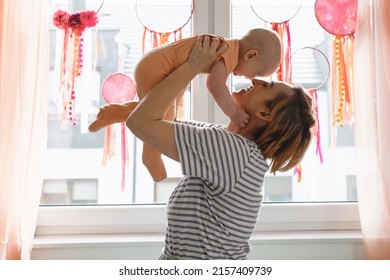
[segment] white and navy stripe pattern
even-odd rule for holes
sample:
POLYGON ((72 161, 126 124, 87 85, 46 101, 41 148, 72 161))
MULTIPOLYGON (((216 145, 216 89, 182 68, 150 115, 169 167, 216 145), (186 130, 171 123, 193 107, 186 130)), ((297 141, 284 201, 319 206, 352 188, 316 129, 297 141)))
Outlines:
POLYGON ((178 122, 175 126, 175 135, 184 176, 170 197, 167 210, 168 222, 165 244, 165 254, 181 259, 246 259, 250 249, 249 240, 254 229, 263 198, 263 184, 264 176, 269 167, 255 143, 243 137, 225 130, 222 126, 211 124, 195 122, 188 123, 178 122))

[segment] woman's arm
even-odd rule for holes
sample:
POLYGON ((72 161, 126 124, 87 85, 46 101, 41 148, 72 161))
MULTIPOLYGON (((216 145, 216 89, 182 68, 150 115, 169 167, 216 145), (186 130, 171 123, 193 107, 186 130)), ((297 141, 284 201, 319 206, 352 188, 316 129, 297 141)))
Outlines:
POLYGON ((173 122, 164 120, 164 116, 178 94, 183 91, 195 76, 200 73, 205 73, 209 72, 212 65, 219 55, 223 53, 226 49, 226 44, 218 49, 220 41, 215 38, 211 38, 207 36, 200 36, 197 41, 187 61, 180 66, 146 95, 129 117, 126 122, 127 127, 131 130, 134 135, 160 152, 174 160, 179 161, 179 157, 175 140, 174 133, 173 122))
POLYGON ((227 73, 224 61, 220 60, 214 64, 206 80, 208 88, 217 104, 222 110, 230 119, 234 126, 235 132, 239 132, 243 128, 245 127, 249 120, 249 116, 242 107, 235 103, 232 98, 229 90, 226 84, 227 79, 230 73, 227 73))

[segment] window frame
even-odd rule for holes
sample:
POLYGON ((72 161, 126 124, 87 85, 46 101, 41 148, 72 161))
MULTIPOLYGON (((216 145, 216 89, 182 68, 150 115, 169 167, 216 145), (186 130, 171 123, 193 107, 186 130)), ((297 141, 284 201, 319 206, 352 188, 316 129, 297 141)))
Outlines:
MULTIPOLYGON (((143 205, 119 205, 77 206, 40 206, 37 219, 36 236, 56 235, 93 234, 156 233, 164 234, 166 225, 166 208, 164 204, 143 205)), ((361 230, 357 202, 303 203, 288 202, 290 203, 264 203, 254 232, 277 231, 330 230, 361 230)), ((229 36, 230 22, 230 0, 195 0, 195 5, 193 27, 193 34, 215 33, 224 36, 229 36)), ((192 92, 197 94, 191 94, 191 114, 194 119, 212 122, 227 123, 226 117, 215 103, 205 87, 205 76, 201 75, 192 82, 192 92)))

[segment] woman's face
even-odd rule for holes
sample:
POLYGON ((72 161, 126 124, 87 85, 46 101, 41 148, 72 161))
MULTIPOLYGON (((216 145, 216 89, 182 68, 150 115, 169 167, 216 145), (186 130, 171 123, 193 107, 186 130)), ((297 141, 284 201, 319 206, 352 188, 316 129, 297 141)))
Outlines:
POLYGON ((243 107, 244 110, 250 115, 263 111, 268 113, 270 103, 276 98, 282 95, 288 95, 293 93, 291 85, 287 83, 280 81, 272 82, 268 82, 261 80, 257 79, 253 79, 252 82, 253 86, 241 90, 237 92, 233 92, 232 97, 236 103, 243 107))

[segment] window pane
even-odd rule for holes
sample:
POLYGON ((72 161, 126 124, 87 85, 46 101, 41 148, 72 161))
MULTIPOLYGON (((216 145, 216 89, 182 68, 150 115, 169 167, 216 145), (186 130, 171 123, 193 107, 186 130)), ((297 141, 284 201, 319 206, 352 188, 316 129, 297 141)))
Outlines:
MULTIPOLYGON (((324 159, 322 165, 315 151, 315 144, 311 146, 302 163, 302 181, 298 183, 296 175, 291 171, 274 175, 268 173, 265 182, 265 190, 267 201, 277 202, 284 201, 302 202, 325 201, 356 201, 356 190, 352 180, 355 175, 355 163, 353 132, 353 128, 347 125, 342 128, 337 128, 337 134, 331 123, 330 100, 330 78, 327 83, 318 90, 322 151, 324 159), (285 191, 284 195, 280 191, 285 191)), ((231 38, 238 38, 242 36, 251 28, 264 27, 271 27, 262 20, 269 22, 281 22, 290 18, 289 23, 291 36, 293 77, 293 82, 308 88, 318 87, 326 80, 329 71, 326 60, 320 52, 310 49, 301 49, 305 47, 316 48, 325 54, 331 63, 331 35, 323 30, 315 18, 314 9, 315 0, 303 0, 300 8, 301 0, 279 0, 275 1, 253 0, 249 1, 231 0, 231 11, 232 15, 231 24, 231 38)), ((233 77, 232 82, 233 90, 248 86, 250 82, 240 77, 233 77)))
MULTIPOLYGON (((57 95, 54 82, 55 64, 55 52, 62 47, 58 43, 61 35, 53 25, 50 30, 51 40, 51 73, 49 78, 50 88, 48 127, 49 127, 46 174, 41 204, 98 204, 161 203, 166 202, 174 186, 181 176, 179 164, 164 157, 169 178, 161 183, 155 184, 141 162, 142 143, 127 131, 128 160, 126 167, 126 181, 125 190, 121 189, 122 162, 121 155, 121 125, 115 125, 115 153, 106 166, 102 166, 103 148, 105 133, 104 129, 94 133, 81 133, 80 126, 69 125, 65 131, 60 128, 57 95)), ((330 120, 330 89, 329 82, 318 91, 319 96, 322 151, 325 160, 321 165, 313 144, 302 163, 303 174, 301 183, 297 181, 296 175, 291 171, 274 175, 268 173, 265 182, 267 202, 356 201, 354 154, 353 128, 348 126, 339 129, 335 132, 330 120)), ((90 63, 83 68, 90 69, 90 76, 86 83, 90 97, 88 103, 88 124, 94 120, 100 106, 105 104, 100 91, 103 82, 108 75, 118 71, 124 72, 133 77, 134 67, 142 55, 142 36, 145 29, 137 18, 135 0, 113 0, 105 2, 99 14, 99 23, 96 29, 86 30, 84 47, 90 50, 90 63)), ((318 48, 330 59, 330 41, 332 37, 319 26, 314 15, 314 0, 303 0, 303 5, 295 17, 290 20, 293 59, 293 81, 308 88, 317 86, 323 82, 328 74, 326 60, 317 52, 309 51, 296 51, 306 46, 318 48)), ((264 22, 254 13, 249 4, 262 3, 268 18, 277 12, 279 16, 292 13, 289 5, 297 1, 288 0, 279 5, 280 1, 252 1, 231 0, 231 38, 238 38, 245 34, 249 28, 265 27, 264 22)), ((185 23, 191 12, 191 0, 172 0, 168 1, 142 0, 143 6, 138 11, 143 23, 158 28, 175 28, 178 22, 185 23)), ((51 2, 54 10, 61 8, 70 12, 87 9, 98 10, 101 0, 62 0, 51 2)), ((241 77, 232 77, 232 90, 247 86, 249 82, 241 77)), ((190 88, 184 97, 184 115, 187 119, 190 115, 190 88)), ((192 20, 183 29, 183 37, 191 36, 192 20)), ((150 46, 149 36, 145 44, 147 50, 150 46)), ((213 21, 219 23, 219 18, 213 21)))
MULTIPOLYGON (((106 166, 102 166, 105 129, 92 133, 86 131, 82 132, 80 124, 74 126, 69 122, 66 129, 62 129, 59 119, 59 103, 58 82, 56 78, 59 51, 62 47, 63 33, 53 25, 50 29, 51 57, 49 84, 50 89, 49 100, 47 165, 41 204, 111 204, 150 203, 166 201, 166 194, 157 190, 157 184, 153 182, 141 161, 141 152, 142 144, 126 129, 128 157, 125 169, 125 187, 122 192, 122 181, 121 124, 114 125, 115 138, 115 148, 114 155, 108 162, 106 166)), ((173 0, 165 1, 153 0, 139 1, 137 6, 135 0, 106 0, 99 13, 99 22, 96 28, 86 28, 84 32, 83 50, 84 60, 83 69, 76 93, 76 105, 79 97, 87 95, 87 126, 94 120, 99 107, 106 104, 101 95, 101 88, 104 81, 109 75, 118 72, 123 72, 133 78, 134 67, 142 55, 142 40, 145 28, 161 32, 171 32, 185 25, 180 34, 183 38, 191 36, 192 21, 186 22, 191 18, 192 0, 173 0)), ((53 11, 61 9, 71 13, 84 10, 98 10, 103 1, 99 0, 51 0, 53 11)), ((164 158, 169 178, 161 189, 180 175, 179 164, 164 158)), ((190 118, 189 92, 189 87, 183 99, 183 117, 190 118)), ((146 32, 144 48, 146 52, 151 47, 151 32, 146 32)), ((180 32, 170 34, 169 41, 174 41, 174 36, 179 37, 180 32)), ((81 110, 76 106, 75 112, 76 118, 80 119, 81 110)))

